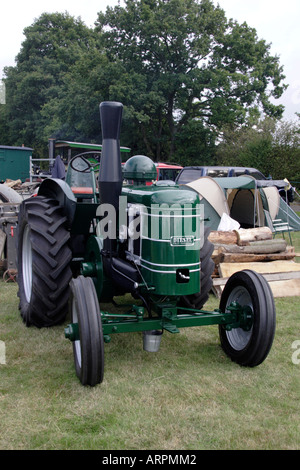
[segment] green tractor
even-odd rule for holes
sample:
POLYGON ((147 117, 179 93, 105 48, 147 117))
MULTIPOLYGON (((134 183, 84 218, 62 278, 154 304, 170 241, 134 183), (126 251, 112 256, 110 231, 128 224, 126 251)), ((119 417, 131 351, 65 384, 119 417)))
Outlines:
POLYGON ((24 201, 20 208, 18 224, 18 279, 21 316, 27 326, 46 327, 63 323, 69 310, 71 319, 64 336, 72 342, 76 374, 83 385, 93 386, 102 382, 104 371, 104 343, 109 341, 114 334, 125 332, 144 332, 144 349, 156 351, 163 331, 178 333, 180 328, 214 324, 219 326, 221 346, 229 357, 240 365, 252 367, 261 363, 269 353, 275 333, 275 310, 273 297, 268 284, 262 276, 250 270, 240 271, 229 278, 221 297, 219 309, 212 311, 202 310, 211 289, 214 264, 211 258, 213 247, 208 238, 208 232, 198 193, 186 186, 178 186, 172 181, 156 181, 156 167, 148 157, 141 155, 131 157, 122 168, 119 142, 123 105, 116 102, 102 102, 100 106, 102 133, 102 152, 98 179, 96 183, 96 168, 82 154, 73 158, 68 168, 66 180, 48 179, 43 181, 36 196, 24 201), (132 304, 112 313, 101 310, 101 303, 115 303, 114 297, 131 293, 132 304))

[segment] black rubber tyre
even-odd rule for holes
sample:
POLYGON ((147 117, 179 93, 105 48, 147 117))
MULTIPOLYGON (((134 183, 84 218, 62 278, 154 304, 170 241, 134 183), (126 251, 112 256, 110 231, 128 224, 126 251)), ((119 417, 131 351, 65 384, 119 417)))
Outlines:
POLYGON ((104 344, 101 319, 100 309, 96 292, 92 279, 79 276, 70 282, 71 292, 70 300, 71 318, 72 323, 78 323, 79 333, 79 340, 73 341, 73 351, 76 374, 82 384, 93 386, 102 382, 104 373, 104 344))
POLYGON ((57 201, 38 196, 26 200, 21 204, 18 219, 18 235, 17 262, 18 272, 17 279, 19 288, 18 295, 20 299, 19 307, 22 318, 27 326, 33 325, 37 327, 48 327, 62 323, 65 319, 68 310, 69 284, 71 277, 70 263, 72 255, 69 245, 70 234, 66 227, 66 217, 62 214, 62 209, 57 201))
POLYGON ((208 240, 208 236, 210 232, 210 228, 206 227, 204 229, 204 241, 203 246, 200 252, 201 269, 200 286, 201 290, 199 293, 193 294, 186 296, 181 296, 181 304, 189 308, 194 308, 200 310, 208 299, 210 290, 211 290, 213 282, 211 277, 214 270, 215 265, 211 257, 212 253, 214 249, 214 245, 208 240))
POLYGON ((220 304, 220 311, 225 312, 228 306, 234 301, 243 306, 249 306, 253 313, 253 323, 251 329, 247 330, 242 328, 237 328, 227 331, 224 326, 219 325, 219 330, 221 345, 226 354, 234 361, 243 366, 253 367, 258 365, 264 361, 270 350, 274 339, 276 323, 276 316, 273 295, 269 285, 263 276, 251 270, 238 271, 230 277, 226 284, 221 297, 220 304))

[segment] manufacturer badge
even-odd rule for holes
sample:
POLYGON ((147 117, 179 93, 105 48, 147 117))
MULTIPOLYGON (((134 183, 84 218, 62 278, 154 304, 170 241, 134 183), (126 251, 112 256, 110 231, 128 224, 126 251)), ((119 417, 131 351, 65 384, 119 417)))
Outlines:
POLYGON ((170 242, 171 246, 193 246, 194 244, 194 236, 172 236, 170 240, 170 242))

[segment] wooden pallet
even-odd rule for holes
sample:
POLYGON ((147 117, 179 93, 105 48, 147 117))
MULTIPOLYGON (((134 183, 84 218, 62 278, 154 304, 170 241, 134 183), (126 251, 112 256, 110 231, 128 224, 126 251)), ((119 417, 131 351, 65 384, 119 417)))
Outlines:
POLYGON ((212 257, 215 263, 215 269, 213 277, 213 291, 216 296, 220 297, 228 278, 234 273, 245 269, 250 269, 262 274, 268 282, 272 290, 274 297, 279 297, 300 296, 300 263, 295 262, 296 253, 293 247, 287 246, 285 240, 281 239, 274 240, 272 236, 272 232, 266 227, 254 229, 241 229, 237 231, 227 232, 214 232, 210 235, 212 243, 214 243, 214 250, 212 257))
POLYGON ((292 260, 275 260, 277 261, 263 262, 241 263, 221 263, 219 266, 219 272, 220 278, 213 278, 213 291, 216 296, 220 297, 228 278, 235 272, 245 269, 251 269, 263 275, 268 282, 275 297, 281 297, 300 296, 300 264, 295 262, 292 260))

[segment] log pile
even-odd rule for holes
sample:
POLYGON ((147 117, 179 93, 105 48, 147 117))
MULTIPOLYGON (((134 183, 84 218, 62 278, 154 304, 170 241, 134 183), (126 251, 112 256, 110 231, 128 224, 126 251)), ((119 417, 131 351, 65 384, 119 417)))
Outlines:
POLYGON ((294 295, 300 295, 300 264, 295 262, 295 252, 294 247, 288 245, 284 239, 274 239, 271 230, 267 227, 260 227, 249 229, 241 229, 228 232, 216 231, 212 231, 209 236, 209 240, 214 244, 214 250, 212 256, 215 265, 215 269, 213 275, 213 291, 216 296, 220 297, 228 278, 232 273, 245 269, 251 269, 263 274, 269 283, 275 297, 294 295))
POLYGON ((22 183, 22 181, 20 179, 16 180, 6 179, 6 180, 4 184, 9 187, 15 189, 17 189, 21 187, 22 183))

